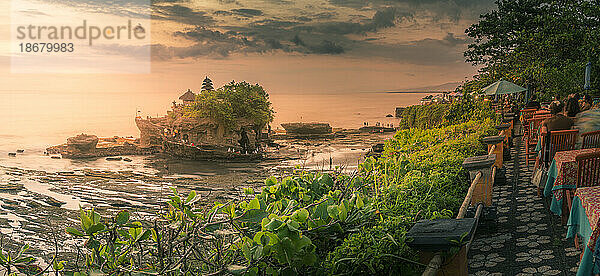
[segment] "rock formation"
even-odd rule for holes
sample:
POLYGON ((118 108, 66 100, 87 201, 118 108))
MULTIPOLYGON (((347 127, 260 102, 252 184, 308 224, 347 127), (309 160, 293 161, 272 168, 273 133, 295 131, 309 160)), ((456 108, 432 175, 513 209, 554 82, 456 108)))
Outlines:
POLYGON ((286 131, 287 135, 293 137, 316 137, 327 136, 332 134, 332 127, 327 123, 285 123, 281 125, 286 131))
POLYGON ((133 141, 129 139, 117 137, 115 138, 99 138, 94 135, 81 134, 74 137, 68 138, 66 143, 61 145, 50 147, 46 149, 48 154, 60 154, 64 158, 78 159, 85 158, 92 158, 125 155, 141 155, 155 153, 157 152, 156 147, 151 147, 141 148, 133 141))
POLYGON ((165 153, 182 158, 199 160, 232 159, 256 159, 259 154, 261 129, 246 121, 241 120, 237 122, 237 128, 228 131, 220 124, 211 119, 186 117, 175 110, 167 116, 158 118, 136 119, 136 124, 140 130, 141 135, 140 142, 140 147, 161 147, 165 153))
POLYGON ((86 152, 95 149, 97 144, 99 140, 97 136, 93 135, 81 134, 74 137, 71 137, 67 139, 67 149, 73 151, 77 151, 86 152))

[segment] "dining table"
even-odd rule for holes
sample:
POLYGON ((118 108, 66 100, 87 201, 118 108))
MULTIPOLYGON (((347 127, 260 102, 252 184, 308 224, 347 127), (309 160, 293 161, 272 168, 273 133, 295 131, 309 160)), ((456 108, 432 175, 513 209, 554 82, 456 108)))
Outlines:
POLYGON ((584 245, 583 252, 577 274, 579 276, 597 275, 600 271, 600 256, 599 243, 600 229, 599 225, 600 221, 600 186, 594 186, 592 187, 586 187, 578 188, 575 192, 568 222, 567 238, 574 238, 576 234, 581 237, 584 245))
POLYGON ((582 154, 591 153, 600 151, 600 148, 593 148, 589 149, 582 149, 567 151, 556 152, 551 164, 548 169, 547 179, 544 190, 544 197, 552 197, 551 199, 550 210, 557 215, 562 216, 564 194, 569 190, 576 189, 577 183, 577 175, 578 165, 576 161, 576 157, 582 154))

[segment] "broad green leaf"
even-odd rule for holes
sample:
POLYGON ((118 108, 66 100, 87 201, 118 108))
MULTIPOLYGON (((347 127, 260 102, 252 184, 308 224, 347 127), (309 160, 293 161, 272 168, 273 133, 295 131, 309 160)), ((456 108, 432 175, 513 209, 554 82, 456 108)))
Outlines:
POLYGON ((356 206, 359 210, 360 209, 363 207, 364 207, 364 203, 360 195, 358 194, 356 194, 356 206))
POLYGON ((330 218, 336 219, 338 218, 339 210, 337 205, 331 205, 327 207, 327 212, 330 218))
POLYGON ((319 182, 327 187, 332 187, 334 185, 334 181, 333 180, 329 174, 324 174, 319 177, 319 182))
POLYGON ((251 200, 248 207, 249 210, 258 209, 260 209, 260 204, 258 199, 256 198, 255 198, 251 200))
POLYGON ((295 221, 292 220, 287 223, 288 229, 293 232, 298 232, 299 227, 299 223, 295 221))
POLYGON ((271 220, 270 219, 265 217, 266 218, 263 218, 261 222, 261 226, 264 228, 271 220))
POLYGON ((70 227, 67 227, 66 229, 66 233, 76 236, 80 237, 84 236, 84 234, 78 230, 74 228, 70 227))
POLYGON ((303 256, 302 261, 303 264, 308 266, 312 266, 317 261, 317 257, 314 253, 310 252, 308 253, 307 253, 303 256))
POLYGON ((36 259, 32 257, 23 257, 25 258, 20 258, 15 260, 14 263, 29 263, 34 261, 36 259))
POLYGON ((280 227, 283 223, 283 222, 277 219, 272 219, 266 226, 265 224, 265 229, 269 231, 274 231, 280 227))
POLYGON ((87 229, 93 225, 92 220, 87 216, 86 212, 82 209, 80 209, 80 218, 82 229, 86 232, 89 230, 87 229))
POLYGON ((265 185, 267 186, 271 186, 277 184, 277 181, 275 177, 273 176, 270 177, 265 180, 265 185))
POLYGON ((102 223, 98 223, 93 225, 87 229, 86 233, 90 235, 101 231, 105 229, 105 227, 102 223))
POLYGON ((56 271, 60 271, 63 270, 65 262, 66 261, 57 261, 55 260, 52 265, 54 270, 56 271))
POLYGON ((186 205, 187 204, 193 200, 196 196, 196 192, 195 191, 191 191, 186 200, 185 201, 186 205))
POLYGON ((292 217, 298 221, 298 222, 303 223, 306 221, 309 215, 309 212, 305 209, 299 209, 293 213, 292 217))
POLYGON ((345 220, 347 217, 348 210, 346 209, 345 204, 344 205, 343 203, 338 206, 338 212, 339 210, 338 216, 341 221, 345 221, 345 220))
POLYGON ((311 240, 306 236, 301 236, 303 237, 299 239, 295 241, 294 240, 294 245, 297 249, 301 249, 308 245, 312 244, 311 240))
POLYGON ((129 221, 130 215, 128 211, 123 210, 118 213, 116 219, 116 223, 119 225, 123 225, 127 223, 129 221))

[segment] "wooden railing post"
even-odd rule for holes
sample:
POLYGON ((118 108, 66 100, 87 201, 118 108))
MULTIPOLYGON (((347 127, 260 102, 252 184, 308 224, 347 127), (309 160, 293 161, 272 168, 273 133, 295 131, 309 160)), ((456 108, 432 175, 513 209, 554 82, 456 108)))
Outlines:
POLYGON ((492 177, 492 168, 496 161, 496 155, 490 154, 488 155, 478 156, 467 158, 463 163, 463 168, 469 171, 472 180, 475 179, 477 174, 481 173, 482 175, 476 186, 474 190, 473 196, 471 200, 471 206, 475 206, 479 203, 482 203, 486 206, 492 206, 492 192, 493 188, 492 177))
POLYGON ((488 153, 490 154, 494 154, 496 157, 496 161, 494 165, 497 168, 502 168, 503 166, 503 157, 504 145, 503 141, 505 138, 502 131, 501 135, 497 136, 491 136, 483 138, 482 142, 488 145, 488 153))
POLYGON ((504 140, 506 145, 510 145, 509 142, 509 138, 510 140, 512 136, 508 134, 510 134, 509 129, 511 126, 511 124, 507 123, 506 123, 496 126, 496 130, 497 129, 502 132, 503 131, 505 138, 504 140))

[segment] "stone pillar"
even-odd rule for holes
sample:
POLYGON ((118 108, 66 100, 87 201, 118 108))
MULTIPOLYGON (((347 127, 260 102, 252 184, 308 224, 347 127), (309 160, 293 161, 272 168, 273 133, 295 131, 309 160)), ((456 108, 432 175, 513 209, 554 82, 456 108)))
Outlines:
POLYGON ((508 136, 512 137, 512 133, 514 128, 514 117, 510 116, 506 116, 506 113, 503 119, 503 123, 509 124, 509 127, 507 131, 506 136, 508 136))
POLYGON ((423 220, 418 222, 410 229, 406 235, 408 239, 406 243, 410 247, 418 251, 421 263, 428 264, 435 255, 441 252, 445 259, 442 261, 442 265, 438 271, 437 275, 451 275, 468 276, 468 269, 467 254, 465 244, 474 234, 476 218, 464 218, 462 219, 453 219, 423 220), (447 256, 449 251, 453 248, 456 248, 460 246, 458 253, 452 256, 447 256), (458 245, 452 242, 452 240, 458 240, 463 243, 458 245))
POLYGON ((505 133, 504 133, 506 145, 509 145, 509 139, 511 139, 511 135, 508 134, 510 134, 509 131, 508 131, 511 125, 509 123, 506 123, 496 126, 496 130, 497 128, 501 133, 504 129, 505 133))
POLYGON ((477 206, 478 203, 482 203, 488 207, 492 205, 492 192, 493 188, 492 177, 492 168, 496 161, 496 157, 496 154, 486 155, 471 157, 464 160, 463 164, 463 168, 469 171, 472 183, 478 173, 482 171, 482 176, 479 180, 474 189, 471 201, 471 206, 477 206))
POLYGON ((493 153, 491 153, 496 155, 496 161, 494 165, 499 169, 503 167, 503 146, 504 146, 503 142, 506 136, 503 135, 499 136, 490 136, 483 138, 483 143, 488 145, 488 154, 490 150, 495 144, 496 147, 493 153))

